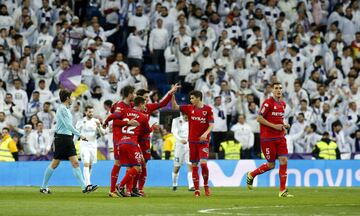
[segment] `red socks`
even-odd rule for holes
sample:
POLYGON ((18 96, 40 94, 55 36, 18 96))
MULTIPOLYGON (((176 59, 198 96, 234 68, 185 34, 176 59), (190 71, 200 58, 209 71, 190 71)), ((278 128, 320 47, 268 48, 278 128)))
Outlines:
POLYGON ((201 166, 202 175, 204 180, 204 186, 208 186, 209 172, 209 171, 208 167, 206 163, 202 163, 201 166))
POLYGON ((142 166, 142 171, 140 176, 139 181, 138 187, 139 191, 142 191, 145 183, 146 181, 147 174, 147 170, 146 166, 142 166))
POLYGON ((199 190, 199 179, 198 166, 193 166, 192 169, 192 176, 194 184, 195 190, 199 190))
POLYGON ((110 192, 114 192, 115 191, 115 187, 117 182, 120 169, 120 165, 115 165, 114 163, 114 165, 111 172, 111 183, 110 192))
POLYGON ((280 182, 280 191, 284 191, 286 189, 287 173, 287 164, 283 164, 283 165, 280 164, 279 174, 280 182))
POLYGON ((269 170, 271 170, 271 167, 270 169, 267 163, 266 163, 264 164, 263 164, 252 172, 249 174, 253 177, 256 177, 258 175, 268 171, 269 170))
POLYGON ((119 187, 124 187, 126 185, 128 186, 126 187, 132 189, 133 179, 137 174, 138 172, 135 167, 133 167, 129 169, 126 172, 126 174, 120 183, 119 187))

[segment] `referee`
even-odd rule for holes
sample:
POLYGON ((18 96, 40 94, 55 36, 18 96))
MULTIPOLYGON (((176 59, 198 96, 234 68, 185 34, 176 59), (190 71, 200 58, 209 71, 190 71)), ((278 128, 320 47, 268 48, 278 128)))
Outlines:
POLYGON ((51 193, 48 187, 48 183, 54 171, 58 166, 60 164, 60 160, 70 160, 72 166, 72 170, 74 175, 77 179, 82 189, 82 193, 88 193, 96 190, 99 187, 96 185, 87 185, 86 187, 76 154, 75 146, 73 140, 74 135, 82 140, 87 141, 87 140, 84 136, 80 135, 80 132, 73 127, 72 122, 72 115, 69 109, 72 102, 70 97, 72 93, 67 90, 61 90, 59 94, 60 100, 62 104, 57 108, 56 115, 56 127, 54 143, 54 158, 50 164, 46 169, 44 175, 42 186, 40 189, 40 193, 49 194, 51 193))

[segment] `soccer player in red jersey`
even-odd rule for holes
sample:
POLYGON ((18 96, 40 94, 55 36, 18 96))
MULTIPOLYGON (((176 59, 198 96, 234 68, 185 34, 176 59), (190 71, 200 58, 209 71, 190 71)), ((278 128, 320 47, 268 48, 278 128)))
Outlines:
MULTIPOLYGON (((111 183, 109 195, 111 197, 118 197, 117 193, 115 193, 115 187, 118 179, 118 175, 120 170, 119 155, 119 144, 118 144, 122 137, 121 130, 121 126, 127 125, 132 126, 137 126, 138 122, 137 121, 132 119, 128 121, 124 121, 119 119, 115 119, 114 122, 112 130, 113 134, 113 139, 114 157, 115 159, 113 167, 111 173, 111 183)), ((123 101, 119 101, 113 104, 111 108, 111 113, 119 112, 123 110, 130 109, 133 107, 133 102, 132 102, 135 96, 135 88, 131 86, 126 86, 121 90, 122 98, 123 96, 123 101)), ((104 127, 108 126, 107 125, 107 122, 105 122, 104 127)))
MULTIPOLYGON (((134 188, 133 192, 138 193, 142 195, 144 195, 143 189, 146 179, 147 175, 147 171, 146 166, 147 161, 151 159, 150 138, 150 133, 146 132, 139 134, 139 139, 138 141, 143 155, 145 160, 145 162, 142 166, 142 170, 139 176, 135 179, 134 188)), ((177 90, 180 86, 179 84, 175 84, 167 93, 162 99, 159 103, 148 103, 149 101, 149 91, 144 89, 141 89, 136 92, 136 95, 144 98, 146 103, 145 109, 143 112, 147 117, 149 121, 150 119, 150 115, 155 111, 161 108, 166 106, 170 101, 171 100, 173 95, 177 90)))
POLYGON ((207 161, 209 153, 209 145, 210 133, 213 127, 214 120, 213 115, 212 108, 202 103, 202 92, 193 90, 189 93, 190 99, 191 104, 187 105, 178 105, 174 96, 172 102, 173 108, 179 110, 183 113, 188 116, 189 126, 189 139, 188 137, 190 152, 190 160, 192 164, 192 174, 195 190, 194 196, 200 196, 199 181, 198 164, 200 160, 201 171, 204 181, 205 196, 210 196, 210 192, 208 184, 209 172, 207 165, 207 161))
POLYGON ((286 188, 287 174, 287 153, 288 155, 287 145, 285 137, 285 129, 290 127, 284 123, 284 114, 286 106, 285 102, 282 99, 282 86, 279 82, 272 83, 272 90, 273 96, 269 98, 264 101, 258 115, 257 120, 260 124, 260 136, 261 148, 262 152, 265 156, 267 162, 259 167, 253 171, 247 174, 247 184, 249 189, 252 190, 253 188, 253 181, 256 176, 263 173, 268 171, 274 168, 276 159, 278 158, 280 163, 279 175, 280 179, 280 188, 279 197, 293 197, 293 195, 289 194, 286 188))
POLYGON ((151 131, 148 122, 148 117, 143 113, 146 108, 145 103, 145 99, 141 97, 136 97, 134 100, 134 108, 123 109, 110 115, 105 121, 105 124, 108 124, 108 122, 114 120, 113 126, 120 127, 120 131, 121 137, 118 141, 119 157, 119 162, 121 166, 126 166, 127 170, 125 175, 118 187, 118 190, 121 195, 125 197, 132 196, 139 196, 135 193, 132 194, 133 180, 141 171, 141 165, 145 162, 138 144, 138 137, 142 132, 150 133, 151 131), (137 126, 133 126, 125 125, 121 121, 116 122, 116 120, 121 120, 127 122, 131 120, 135 120, 138 124, 137 126), (127 189, 125 193, 125 191, 125 184, 127 189))

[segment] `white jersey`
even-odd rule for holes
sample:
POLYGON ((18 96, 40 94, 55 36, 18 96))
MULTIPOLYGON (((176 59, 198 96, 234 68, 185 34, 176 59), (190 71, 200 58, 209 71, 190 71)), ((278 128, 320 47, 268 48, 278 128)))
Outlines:
POLYGON ((185 145, 180 142, 180 140, 188 140, 189 131, 189 126, 188 121, 185 121, 183 117, 184 116, 181 116, 174 119, 173 118, 171 132, 172 132, 176 139, 176 146, 180 145, 183 146, 187 146, 188 148, 188 143, 185 145))
POLYGON ((76 129, 80 131, 80 134, 87 138, 88 141, 80 141, 80 148, 85 147, 93 148, 97 148, 97 142, 96 138, 98 133, 98 130, 102 130, 102 128, 97 129, 97 122, 100 123, 98 119, 94 118, 90 119, 90 120, 86 117, 82 118, 84 119, 79 120, 76 124, 76 129))
POLYGON ((188 141, 186 144, 181 143, 181 140, 188 140, 188 134, 189 126, 188 121, 184 120, 183 116, 181 116, 174 119, 173 118, 171 132, 172 132, 176 139, 176 141, 174 153, 174 166, 180 166, 185 162, 190 165, 189 156, 189 145, 188 141))

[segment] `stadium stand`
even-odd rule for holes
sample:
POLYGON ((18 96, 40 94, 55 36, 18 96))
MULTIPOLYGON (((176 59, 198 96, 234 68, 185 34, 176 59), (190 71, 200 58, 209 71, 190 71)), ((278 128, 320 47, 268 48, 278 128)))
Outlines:
MULTIPOLYGON (((312 149, 324 133, 328 132, 331 138, 338 146, 342 159, 358 158, 360 148, 359 139, 360 115, 360 9, 358 0, 289 0, 285 1, 269 0, 90 0, 83 1, 58 0, 0 0, 0 129, 8 127, 19 148, 19 160, 46 160, 52 157, 47 143, 52 143, 54 125, 53 116, 59 102, 58 97, 59 89, 66 88, 74 91, 75 102, 73 106, 74 124, 82 118, 84 106, 92 104, 95 108, 95 117, 104 120, 108 112, 104 105, 106 100, 119 101, 121 88, 127 85, 134 85, 136 89, 149 88, 154 102, 169 89, 171 84, 178 82, 203 92, 205 102, 215 107, 215 116, 225 110, 225 118, 228 130, 234 128, 235 137, 245 137, 237 128, 250 128, 254 136, 254 142, 246 151, 247 158, 261 158, 259 145, 259 127, 254 119, 263 100, 270 96, 268 84, 276 80, 281 82, 284 88, 284 98, 287 104, 286 120, 291 126, 287 136, 290 158, 311 158, 312 149), (36 142, 37 124, 41 120, 47 141, 36 142), (217 96, 221 96, 221 103, 225 107, 216 107, 213 102, 217 96), (245 115, 246 123, 238 123, 239 114, 245 115), (192 65, 195 61, 199 63, 199 71, 193 71, 192 65), (44 110, 44 104, 50 104, 50 110, 44 110), (139 66, 140 72, 132 67, 139 66)), ((111 131, 107 131, 108 135, 99 139, 99 154, 104 154, 104 158, 111 159, 111 131)), ((184 88, 175 95, 179 103, 186 103, 189 88, 184 88)), ((150 121, 159 122, 159 114, 153 114, 150 121)), ((212 143, 212 150, 221 143, 212 143)))

